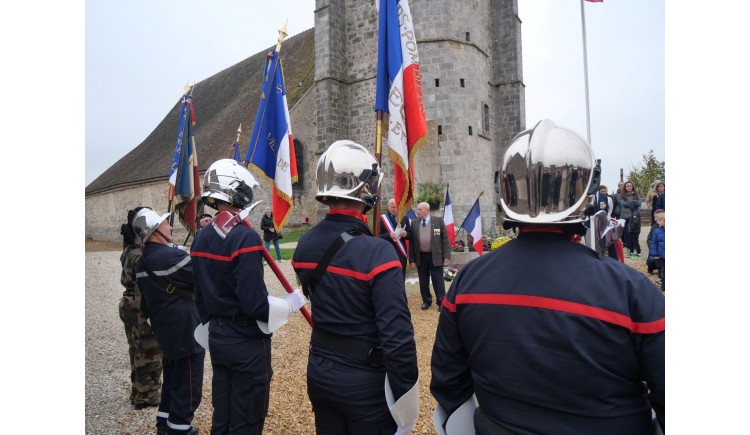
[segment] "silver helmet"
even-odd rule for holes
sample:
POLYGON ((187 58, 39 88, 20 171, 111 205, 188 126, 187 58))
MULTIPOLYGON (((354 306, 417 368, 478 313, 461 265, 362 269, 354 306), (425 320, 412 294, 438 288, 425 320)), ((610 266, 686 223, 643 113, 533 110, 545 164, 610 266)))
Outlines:
POLYGON ((586 218, 587 198, 591 191, 598 189, 599 182, 598 169, 592 149, 585 139, 573 131, 563 127, 559 127, 549 120, 542 120, 533 128, 519 133, 510 143, 503 154, 499 169, 495 175, 495 191, 500 194, 498 204, 502 209, 507 221, 541 224, 583 222, 586 218))
POLYGON ((340 140, 333 143, 319 158, 316 170, 316 200, 325 204, 332 198, 350 199, 365 204, 367 211, 378 202, 378 188, 383 176, 374 157, 365 147, 350 140, 340 140))
POLYGON ((140 239, 141 243, 145 243, 157 228, 171 215, 170 211, 161 216, 151 209, 149 208, 141 208, 135 215, 133 219, 133 228, 136 234, 140 239))
POLYGON ((213 163, 205 173, 202 199, 205 204, 215 209, 219 209, 215 201, 223 201, 234 207, 241 209, 245 208, 252 202, 253 196, 253 188, 259 185, 248 169, 239 164, 238 162, 232 159, 222 159, 213 163))

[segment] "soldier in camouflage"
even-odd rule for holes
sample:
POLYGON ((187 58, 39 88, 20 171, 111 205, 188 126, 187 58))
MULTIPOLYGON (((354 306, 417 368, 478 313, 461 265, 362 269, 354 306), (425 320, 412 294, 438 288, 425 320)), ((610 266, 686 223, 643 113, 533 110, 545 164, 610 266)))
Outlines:
POLYGON ((160 402, 160 394, 162 367, 162 356, 160 348, 146 319, 139 309, 141 295, 137 284, 135 269, 142 252, 142 246, 136 243, 136 237, 132 228, 132 219, 141 207, 128 211, 128 223, 122 225, 121 232, 123 239, 123 251, 120 258, 122 266, 121 284, 126 288, 119 303, 119 315, 124 324, 129 348, 129 352, 131 372, 131 385, 130 402, 137 409, 141 409, 151 406, 158 406, 160 402))

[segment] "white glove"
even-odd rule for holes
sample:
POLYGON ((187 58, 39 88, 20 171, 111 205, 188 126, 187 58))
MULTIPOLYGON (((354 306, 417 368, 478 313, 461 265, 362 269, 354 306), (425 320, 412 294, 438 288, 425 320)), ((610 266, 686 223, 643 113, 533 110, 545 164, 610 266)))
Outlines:
POLYGON ((398 427, 394 435, 409 435, 413 429, 414 427, 414 423, 412 423, 412 424, 404 428, 398 427))
POLYGON ((305 306, 305 299, 300 289, 296 289, 291 293, 285 293, 283 297, 287 302, 289 302, 292 308, 292 311, 298 311, 301 307, 305 306))

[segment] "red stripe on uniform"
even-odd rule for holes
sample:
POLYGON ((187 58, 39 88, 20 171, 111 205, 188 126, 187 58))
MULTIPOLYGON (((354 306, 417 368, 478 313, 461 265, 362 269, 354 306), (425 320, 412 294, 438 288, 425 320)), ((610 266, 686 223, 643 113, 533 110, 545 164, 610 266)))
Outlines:
MULTIPOLYGON (((385 263, 375 268, 368 273, 359 272, 354 270, 331 266, 326 269, 327 272, 350 277, 364 281, 368 281, 374 278, 375 276, 384 271, 396 267, 401 268, 401 263, 398 261, 390 261, 392 262, 385 263)), ((292 266, 297 269, 315 269, 318 263, 301 262, 292 262, 292 266)))
POLYGON ((464 294, 456 296, 456 304, 485 304, 523 306, 554 310, 583 316, 596 319, 623 327, 635 333, 648 334, 663 332, 665 328, 665 321, 664 317, 652 322, 635 322, 628 316, 611 311, 587 305, 556 299, 535 296, 500 294, 464 294))
POLYGON ((451 312, 455 313, 456 311, 456 304, 450 303, 447 298, 445 296, 442 302, 442 306, 449 310, 451 312))
POLYGON ((263 250, 263 245, 259 246, 256 246, 238 249, 238 250, 233 252, 230 256, 225 256, 217 255, 206 252, 200 252, 192 251, 190 254, 191 257, 200 257, 207 258, 219 261, 230 262, 236 257, 241 254, 255 251, 259 251, 263 250))

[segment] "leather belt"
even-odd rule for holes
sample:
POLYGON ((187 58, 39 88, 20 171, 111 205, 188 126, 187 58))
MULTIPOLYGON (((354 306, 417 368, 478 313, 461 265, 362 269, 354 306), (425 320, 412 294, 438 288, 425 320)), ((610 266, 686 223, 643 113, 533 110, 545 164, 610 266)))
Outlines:
POLYGON ((245 326, 252 323, 254 319, 244 315, 237 315, 233 316, 214 316, 211 318, 220 321, 218 322, 232 324, 240 326, 245 326))
POLYGON ((374 367, 379 367, 384 366, 384 358, 382 346, 375 346, 361 341, 346 337, 328 333, 313 327, 311 339, 311 345, 319 346, 342 354, 356 361, 368 364, 374 367))

